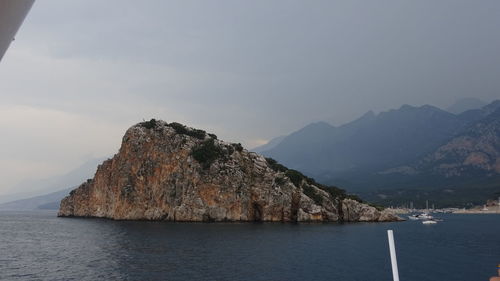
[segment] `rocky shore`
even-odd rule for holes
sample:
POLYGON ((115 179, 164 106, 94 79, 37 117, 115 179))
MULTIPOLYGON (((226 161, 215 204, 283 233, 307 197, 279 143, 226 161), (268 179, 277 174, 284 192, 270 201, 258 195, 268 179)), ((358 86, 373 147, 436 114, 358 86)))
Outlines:
POLYGON ((272 160, 246 150, 241 145, 218 140, 216 136, 200 130, 189 128, 177 123, 168 123, 152 119, 133 126, 127 130, 118 153, 111 159, 107 160, 99 166, 94 177, 81 185, 62 200, 58 216, 65 217, 96 217, 123 220, 206 221, 258 221, 303 222, 361 222, 396 221, 401 219, 389 211, 377 209, 335 187, 327 187, 320 184, 296 171, 288 169, 272 160))

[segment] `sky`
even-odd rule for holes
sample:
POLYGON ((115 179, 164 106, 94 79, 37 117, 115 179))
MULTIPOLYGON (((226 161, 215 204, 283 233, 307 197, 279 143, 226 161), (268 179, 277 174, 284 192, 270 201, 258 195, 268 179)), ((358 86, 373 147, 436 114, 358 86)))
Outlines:
POLYGON ((352 120, 371 110, 382 111, 408 104, 415 105, 431 104, 445 108, 461 98, 474 97, 489 101, 500 98, 500 0, 471 1, 467 0, 372 1, 220 0, 209 1, 123 0, 37 0, 0 65, 0 168, 2 175, 0 194, 11 192, 16 183, 29 179, 43 178, 64 173, 95 157, 110 156, 117 152, 126 129, 135 123, 153 118, 179 122, 215 133, 222 139, 241 143, 250 148, 263 144, 271 138, 290 133, 312 122, 327 120, 336 126, 352 120))

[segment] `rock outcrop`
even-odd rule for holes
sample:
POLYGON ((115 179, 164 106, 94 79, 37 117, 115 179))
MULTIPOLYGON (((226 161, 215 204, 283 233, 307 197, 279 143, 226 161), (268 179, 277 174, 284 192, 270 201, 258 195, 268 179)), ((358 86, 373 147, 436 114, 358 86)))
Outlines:
POLYGON ((386 211, 380 211, 373 207, 362 203, 338 188, 323 186, 295 171, 288 169, 272 160, 246 150, 239 144, 228 143, 217 139, 215 135, 187 127, 177 123, 169 123, 153 120, 135 125, 127 130, 118 154, 101 164, 98 168, 94 178, 84 183, 62 200, 58 216, 98 217, 122 220, 210 221, 280 221, 284 222, 305 221, 396 221, 398 217, 386 211))

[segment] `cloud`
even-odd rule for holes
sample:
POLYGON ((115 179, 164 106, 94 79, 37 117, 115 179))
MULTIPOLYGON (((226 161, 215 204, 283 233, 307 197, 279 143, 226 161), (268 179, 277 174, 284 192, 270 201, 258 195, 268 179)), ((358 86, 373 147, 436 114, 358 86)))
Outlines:
POLYGON ((0 168, 3 172, 3 178, 0 190, 9 188, 15 183, 27 178, 43 178, 73 169, 85 161, 88 156, 87 152, 92 152, 92 156, 105 156, 117 151, 123 130, 120 125, 71 113, 53 110, 22 106, 5 107, 3 105, 0 109, 0 128, 2 135, 0 150, 1 159, 0 168))
POLYGON ((462 97, 469 96, 490 100, 498 97, 500 91, 499 16, 500 2, 487 0, 481 5, 466 0, 424 1, 320 1, 277 0, 237 1, 229 0, 213 1, 52 0, 37 1, 0 66, 0 130, 9 135, 0 142, 3 167, 9 172, 4 182, 72 169, 84 155, 106 156, 116 151, 125 129, 143 119, 155 118, 184 123, 215 133, 221 138, 251 147, 262 144, 264 140, 289 133, 311 122, 326 120, 338 125, 351 120, 370 110, 380 111, 406 104, 420 105, 428 103, 445 107, 462 97), (7 167, 10 160, 16 167, 7 167))

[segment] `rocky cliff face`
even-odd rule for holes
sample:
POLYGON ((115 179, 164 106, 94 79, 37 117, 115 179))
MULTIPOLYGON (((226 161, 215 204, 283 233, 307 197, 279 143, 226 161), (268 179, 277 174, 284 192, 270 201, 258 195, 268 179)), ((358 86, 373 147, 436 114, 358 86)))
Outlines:
POLYGON ((233 144, 218 140, 216 136, 175 123, 151 120, 131 127, 125 134, 119 153, 99 166, 94 178, 84 183, 62 200, 58 216, 99 217, 122 220, 212 221, 390 221, 399 220, 396 216, 351 199, 341 190, 320 185, 296 171, 290 170, 273 161, 244 149, 238 144, 233 144))

